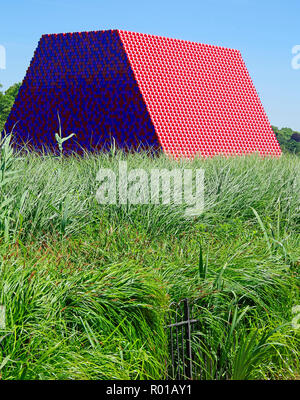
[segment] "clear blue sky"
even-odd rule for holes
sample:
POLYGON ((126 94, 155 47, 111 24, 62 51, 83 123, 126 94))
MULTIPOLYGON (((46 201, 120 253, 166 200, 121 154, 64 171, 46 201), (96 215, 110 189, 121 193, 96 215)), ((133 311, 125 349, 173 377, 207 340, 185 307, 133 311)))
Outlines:
POLYGON ((14 83, 23 79, 40 36, 45 33, 52 33, 95 30, 116 28, 177 38, 235 48, 240 50, 272 124, 279 126, 288 126, 300 131, 300 69, 294 70, 291 65, 293 46, 300 44, 300 0, 294 0, 168 0, 106 0, 13 0, 7 1, 1 0, 0 37, 0 44, 6 47, 7 70, 0 70, 0 81, 5 89, 14 83))

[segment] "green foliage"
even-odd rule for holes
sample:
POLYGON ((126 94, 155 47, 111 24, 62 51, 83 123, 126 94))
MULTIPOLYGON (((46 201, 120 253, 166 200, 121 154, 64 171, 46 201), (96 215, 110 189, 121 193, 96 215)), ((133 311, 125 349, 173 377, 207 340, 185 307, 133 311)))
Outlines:
POLYGON ((286 152, 288 152, 296 154, 300 154, 300 133, 296 132, 289 128, 284 128, 280 129, 276 126, 272 126, 274 132, 282 150, 286 152))
MULTIPOLYGON (((10 112, 21 85, 21 83, 16 83, 8 89, 4 93, 0 91, 0 132, 1 132, 9 115, 10 112)), ((3 85, 0 85, 0 90, 2 86, 3 85)))
POLYGON ((292 325, 294 307, 299 304, 299 223, 300 160, 296 156, 285 154, 279 159, 252 157, 222 158, 176 162, 162 155, 154 158, 145 153, 125 154, 115 149, 110 153, 80 157, 73 155, 60 162, 59 158, 32 153, 12 154, 8 140, 2 143, 1 159, 0 236, 0 305, 6 305, 6 327, 0 331, 0 375, 2 379, 156 379, 165 378, 168 357, 165 318, 168 304, 186 297, 195 301, 195 316, 200 320, 201 328, 193 337, 192 346, 203 374, 197 378, 238 379, 282 379, 299 377, 299 333, 292 325), (197 218, 187 218, 180 207, 157 205, 99 205, 95 199, 98 184, 95 178, 100 167, 118 170, 119 161, 127 159, 129 169, 134 168, 205 168, 205 212, 197 218))
MULTIPOLYGON (((69 157, 64 160, 27 151, 15 155, 10 145, 11 135, 0 139, 0 305, 6 305, 6 327, 0 330, 0 379, 162 379, 166 377, 166 365, 168 358, 165 318, 169 303, 187 297, 195 302, 195 315, 200 321, 201 329, 193 333, 192 346, 202 373, 198 378, 215 379, 294 379, 299 377, 299 331, 292 324, 295 309, 300 303, 299 293, 300 159, 288 152, 300 153, 297 133, 287 128, 279 130, 273 127, 285 154, 280 159, 262 158, 256 156, 175 162, 162 155, 155 158, 144 152, 127 155, 113 148, 111 153, 69 157), (172 205, 99 205, 95 199, 97 188, 96 176, 99 168, 109 167, 117 172, 119 160, 127 160, 129 168, 188 168, 205 170, 205 212, 197 218, 185 218, 184 208, 172 205)), ((20 85, 15 85, 0 95, 0 126, 4 124, 20 85)), ((65 139, 60 128, 56 137, 61 157, 65 139)))

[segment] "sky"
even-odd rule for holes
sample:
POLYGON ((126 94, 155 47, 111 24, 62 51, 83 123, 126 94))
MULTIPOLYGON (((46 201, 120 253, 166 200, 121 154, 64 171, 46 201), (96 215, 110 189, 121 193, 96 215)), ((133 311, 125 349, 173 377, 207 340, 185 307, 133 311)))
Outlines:
POLYGON ((300 0, 149 0, 112 0, 0 0, 0 82, 4 90, 14 83, 23 80, 41 34, 109 29, 120 29, 169 37, 239 49, 258 92, 271 123, 279 127, 289 127, 300 132, 300 0), (5 52, 5 69, 3 69, 3 52, 5 52))

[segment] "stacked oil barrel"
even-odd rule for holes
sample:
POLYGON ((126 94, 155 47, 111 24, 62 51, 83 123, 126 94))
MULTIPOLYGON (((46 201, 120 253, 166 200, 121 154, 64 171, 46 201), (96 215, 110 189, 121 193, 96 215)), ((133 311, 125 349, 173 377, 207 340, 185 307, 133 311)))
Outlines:
POLYGON ((63 136, 75 132, 77 137, 65 143, 66 150, 77 151, 83 148, 92 150, 108 148, 112 140, 121 147, 132 148, 147 147, 162 148, 164 152, 174 157, 192 158, 196 155, 207 157, 219 154, 228 155, 257 153, 279 156, 281 151, 259 98, 239 51, 221 47, 118 30, 42 35, 5 128, 9 132, 14 128, 14 135, 18 143, 29 141, 36 149, 44 146, 55 148, 55 134, 59 127, 59 114, 63 136))

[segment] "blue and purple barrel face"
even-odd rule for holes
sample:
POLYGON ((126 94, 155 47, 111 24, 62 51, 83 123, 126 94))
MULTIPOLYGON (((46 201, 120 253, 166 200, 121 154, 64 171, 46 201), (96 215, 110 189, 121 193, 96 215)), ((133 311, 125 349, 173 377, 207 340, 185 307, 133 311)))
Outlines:
POLYGON ((79 151, 84 148, 90 151, 98 150, 109 147, 113 138, 119 147, 136 148, 142 143, 155 148, 159 146, 155 131, 123 46, 117 31, 100 31, 96 32, 50 35, 42 36, 6 125, 5 130, 10 133, 14 126, 14 140, 21 145, 26 141, 34 148, 46 147, 52 150, 56 148, 55 132, 58 132, 59 126, 58 113, 60 118, 62 131, 64 136, 74 133, 77 135, 64 144, 65 151, 79 151))

